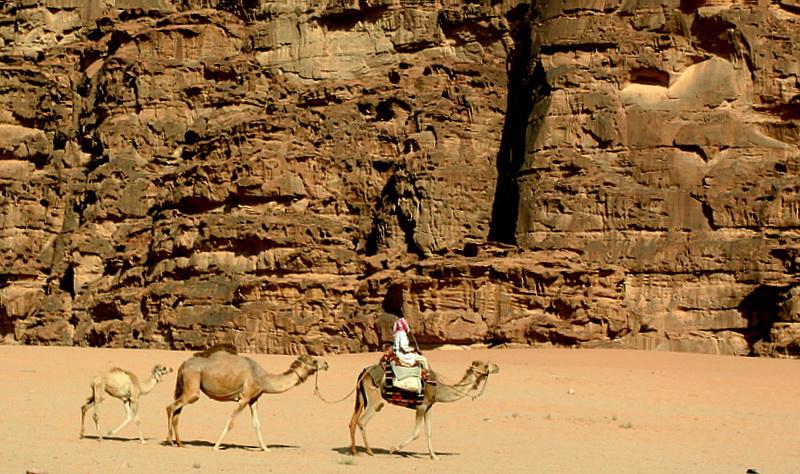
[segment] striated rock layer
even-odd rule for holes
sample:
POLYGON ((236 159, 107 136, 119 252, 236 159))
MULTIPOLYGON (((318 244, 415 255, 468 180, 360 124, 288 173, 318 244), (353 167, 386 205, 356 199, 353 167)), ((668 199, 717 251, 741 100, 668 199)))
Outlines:
POLYGON ((633 0, 455 1, 18 0, 0 5, 0 334, 8 342, 192 349, 227 341, 248 352, 316 353, 374 350, 387 340, 393 312, 407 314, 420 345, 463 344, 613 345, 732 354, 791 354, 800 339, 794 289, 800 242, 800 55, 800 3, 794 0, 726 1, 633 0))

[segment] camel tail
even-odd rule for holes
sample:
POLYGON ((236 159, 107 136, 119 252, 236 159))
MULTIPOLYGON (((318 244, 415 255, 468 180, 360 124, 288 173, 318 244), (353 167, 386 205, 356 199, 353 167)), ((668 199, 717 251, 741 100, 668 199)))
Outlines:
POLYGON ((183 372, 179 370, 179 371, 176 378, 176 383, 174 391, 174 400, 178 400, 181 395, 182 395, 183 389, 183 372))
POLYGON ((87 403, 97 403, 105 390, 105 383, 101 377, 96 377, 92 380, 91 387, 92 391, 92 395, 87 399, 87 403))
POLYGON ((366 403, 366 396, 364 387, 363 382, 365 378, 369 376, 367 373, 368 368, 364 368, 361 372, 357 380, 356 392, 355 401, 355 411, 362 409, 366 403))

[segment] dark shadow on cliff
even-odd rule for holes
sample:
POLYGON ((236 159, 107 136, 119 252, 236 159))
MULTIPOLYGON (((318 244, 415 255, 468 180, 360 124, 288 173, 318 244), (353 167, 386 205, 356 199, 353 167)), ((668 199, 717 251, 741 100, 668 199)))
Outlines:
POLYGON ((413 193, 415 188, 413 180, 404 169, 398 168, 388 180, 377 203, 373 218, 372 228, 367 235, 365 249, 367 255, 374 255, 388 247, 387 239, 390 237, 388 233, 395 222, 402 233, 406 246, 406 251, 420 256, 425 255, 414 239, 416 223, 411 216, 406 214, 398 205, 401 198, 419 201, 420 197, 413 193))
POLYGON ((508 92, 506 116, 497 159, 497 180, 489 236, 489 240, 515 245, 519 203, 520 199, 517 177, 525 158, 528 128, 534 104, 550 93, 543 67, 537 62, 534 67, 533 61, 531 32, 533 21, 530 5, 522 4, 508 14, 510 22, 514 25, 511 32, 515 46, 509 57, 508 68, 508 92))
POLYGON ((736 330, 743 334, 751 349, 760 341, 769 341, 773 323, 779 320, 778 314, 781 304, 787 300, 787 293, 793 286, 780 286, 760 285, 747 295, 740 303, 737 308, 744 319, 748 320, 748 327, 744 330, 736 330))

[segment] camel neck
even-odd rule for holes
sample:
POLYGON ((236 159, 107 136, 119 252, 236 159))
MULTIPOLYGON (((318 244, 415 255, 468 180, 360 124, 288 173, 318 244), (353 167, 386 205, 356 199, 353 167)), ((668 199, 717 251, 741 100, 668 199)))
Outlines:
POLYGON ((477 387, 477 376, 472 371, 468 371, 462 379, 462 380, 453 385, 448 385, 440 381, 437 383, 436 397, 436 401, 445 403, 457 401, 472 394, 477 387))
POLYGON ((264 393, 281 393, 287 391, 305 380, 296 370, 290 369, 290 370, 280 375, 268 374, 263 375, 259 380, 259 383, 264 393))
POLYGON ((152 376, 140 384, 141 395, 147 394, 153 390, 158 383, 158 379, 152 376))

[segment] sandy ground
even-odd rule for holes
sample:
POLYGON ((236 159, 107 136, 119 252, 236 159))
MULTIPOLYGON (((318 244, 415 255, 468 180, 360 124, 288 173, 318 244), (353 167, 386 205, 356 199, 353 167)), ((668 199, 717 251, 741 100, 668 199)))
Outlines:
MULTIPOLYGON (((350 457, 348 427, 354 398, 330 405, 313 396, 314 378, 284 394, 262 396, 260 407, 262 429, 271 453, 260 453, 247 410, 240 417, 219 452, 211 449, 234 405, 203 399, 185 409, 179 427, 187 448, 167 446, 165 406, 171 402, 175 372, 141 401, 142 428, 148 444, 139 444, 133 423, 102 443, 97 440, 90 413, 87 417, 87 438, 79 439, 80 407, 90 393, 89 381, 96 372, 119 365, 145 377, 156 362, 176 368, 191 354, 180 352, 44 347, 0 346, 0 471, 10 473, 32 471, 57 473, 134 472, 412 472, 743 473, 752 468, 759 473, 800 473, 800 361, 602 349, 594 350, 525 349, 430 351, 426 354, 435 370, 449 379, 459 379, 472 360, 490 360, 500 366, 500 373, 492 376, 482 398, 437 405, 432 409, 433 445, 442 459, 428 460, 424 434, 398 454, 390 455, 387 450, 407 437, 413 428, 413 411, 389 405, 367 427, 376 456, 350 457)), ((376 353, 325 357, 331 368, 319 377, 320 392, 331 401, 350 392, 361 368, 378 360, 376 353)), ((109 398, 101 407, 101 428, 106 431, 125 419, 121 401, 109 398)), ((251 355, 272 373, 284 372, 293 358, 288 356, 251 355)))

